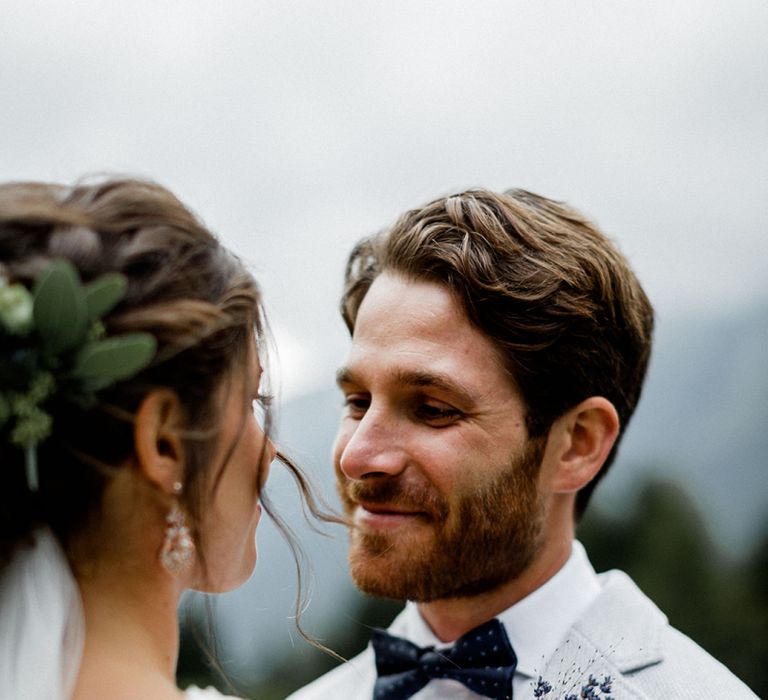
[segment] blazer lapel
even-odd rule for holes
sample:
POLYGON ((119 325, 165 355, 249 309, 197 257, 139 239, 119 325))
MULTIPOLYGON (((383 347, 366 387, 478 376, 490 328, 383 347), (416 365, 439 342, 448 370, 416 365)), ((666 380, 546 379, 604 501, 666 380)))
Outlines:
POLYGON ((603 694, 624 698, 647 699, 647 695, 624 675, 661 662, 663 658, 660 641, 662 632, 667 623, 667 618, 637 587, 625 573, 618 571, 613 571, 600 575, 603 591, 595 602, 574 626, 546 665, 542 678, 552 685, 557 694, 578 693, 591 676, 601 683, 607 678, 611 678, 611 692, 603 694))

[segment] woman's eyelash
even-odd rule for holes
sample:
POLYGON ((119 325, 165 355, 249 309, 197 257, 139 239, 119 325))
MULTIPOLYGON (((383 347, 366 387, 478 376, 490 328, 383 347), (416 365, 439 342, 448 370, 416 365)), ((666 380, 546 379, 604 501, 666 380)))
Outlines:
POLYGON ((268 394, 259 394, 254 397, 254 401, 258 402, 261 406, 267 407, 271 406, 274 400, 274 395, 268 394))

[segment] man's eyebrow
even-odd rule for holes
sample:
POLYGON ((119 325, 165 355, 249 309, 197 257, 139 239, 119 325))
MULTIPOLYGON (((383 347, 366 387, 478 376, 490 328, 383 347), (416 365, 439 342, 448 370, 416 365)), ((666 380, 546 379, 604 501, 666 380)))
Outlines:
MULTIPOLYGON (((394 376, 394 382, 402 386, 432 388, 454 395, 467 405, 474 405, 475 401, 471 392, 464 387, 449 375, 438 372, 418 370, 399 369, 394 376)), ((362 384, 351 367, 343 366, 336 371, 336 381, 339 386, 362 384)))
POLYGON ((350 368, 346 366, 341 366, 336 372, 336 381, 337 385, 341 386, 345 384, 355 384, 355 378, 354 374, 350 368))
POLYGON ((403 370, 398 371, 396 375, 396 381, 401 384, 406 386, 432 388, 440 390, 455 396, 466 404, 471 405, 475 403, 471 392, 464 387, 449 375, 439 372, 416 370, 403 370))

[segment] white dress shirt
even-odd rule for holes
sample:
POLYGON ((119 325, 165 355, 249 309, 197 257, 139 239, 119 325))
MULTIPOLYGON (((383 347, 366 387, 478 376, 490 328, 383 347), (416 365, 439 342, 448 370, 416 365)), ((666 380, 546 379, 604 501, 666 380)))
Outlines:
POLYGON ((185 700, 242 700, 234 696, 223 695, 217 690, 212 687, 205 688, 205 689, 194 686, 190 686, 185 691, 184 696, 185 700))
MULTIPOLYGON (((601 590, 597 576, 581 543, 574 541, 570 557, 561 569, 543 585, 498 616, 504 626, 519 661, 513 680, 513 692, 515 700, 527 700, 534 697, 533 690, 540 674, 571 627, 588 607, 594 602, 601 590)), ((374 656, 370 645, 363 653, 290 696, 290 700, 323 700, 331 697, 340 700, 371 700, 376 676, 374 656)), ((419 612, 417 604, 409 602, 387 631, 422 647, 434 646, 439 649, 452 646, 437 639, 419 612)), ((412 696, 412 700, 476 700, 481 697, 455 680, 434 679, 412 696)))

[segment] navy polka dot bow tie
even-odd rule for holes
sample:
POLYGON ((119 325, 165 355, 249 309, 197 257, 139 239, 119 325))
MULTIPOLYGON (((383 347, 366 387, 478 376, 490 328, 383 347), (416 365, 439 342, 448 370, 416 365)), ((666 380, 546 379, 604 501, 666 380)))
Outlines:
POLYGON ((374 700, 407 700, 433 679, 452 679, 460 682, 479 695, 500 700, 512 699, 512 679, 518 662, 503 625, 495 618, 463 635, 451 648, 438 650, 433 647, 421 648, 406 640, 393 636, 382 630, 375 630, 372 641, 376 659, 377 677, 374 689, 374 700))

